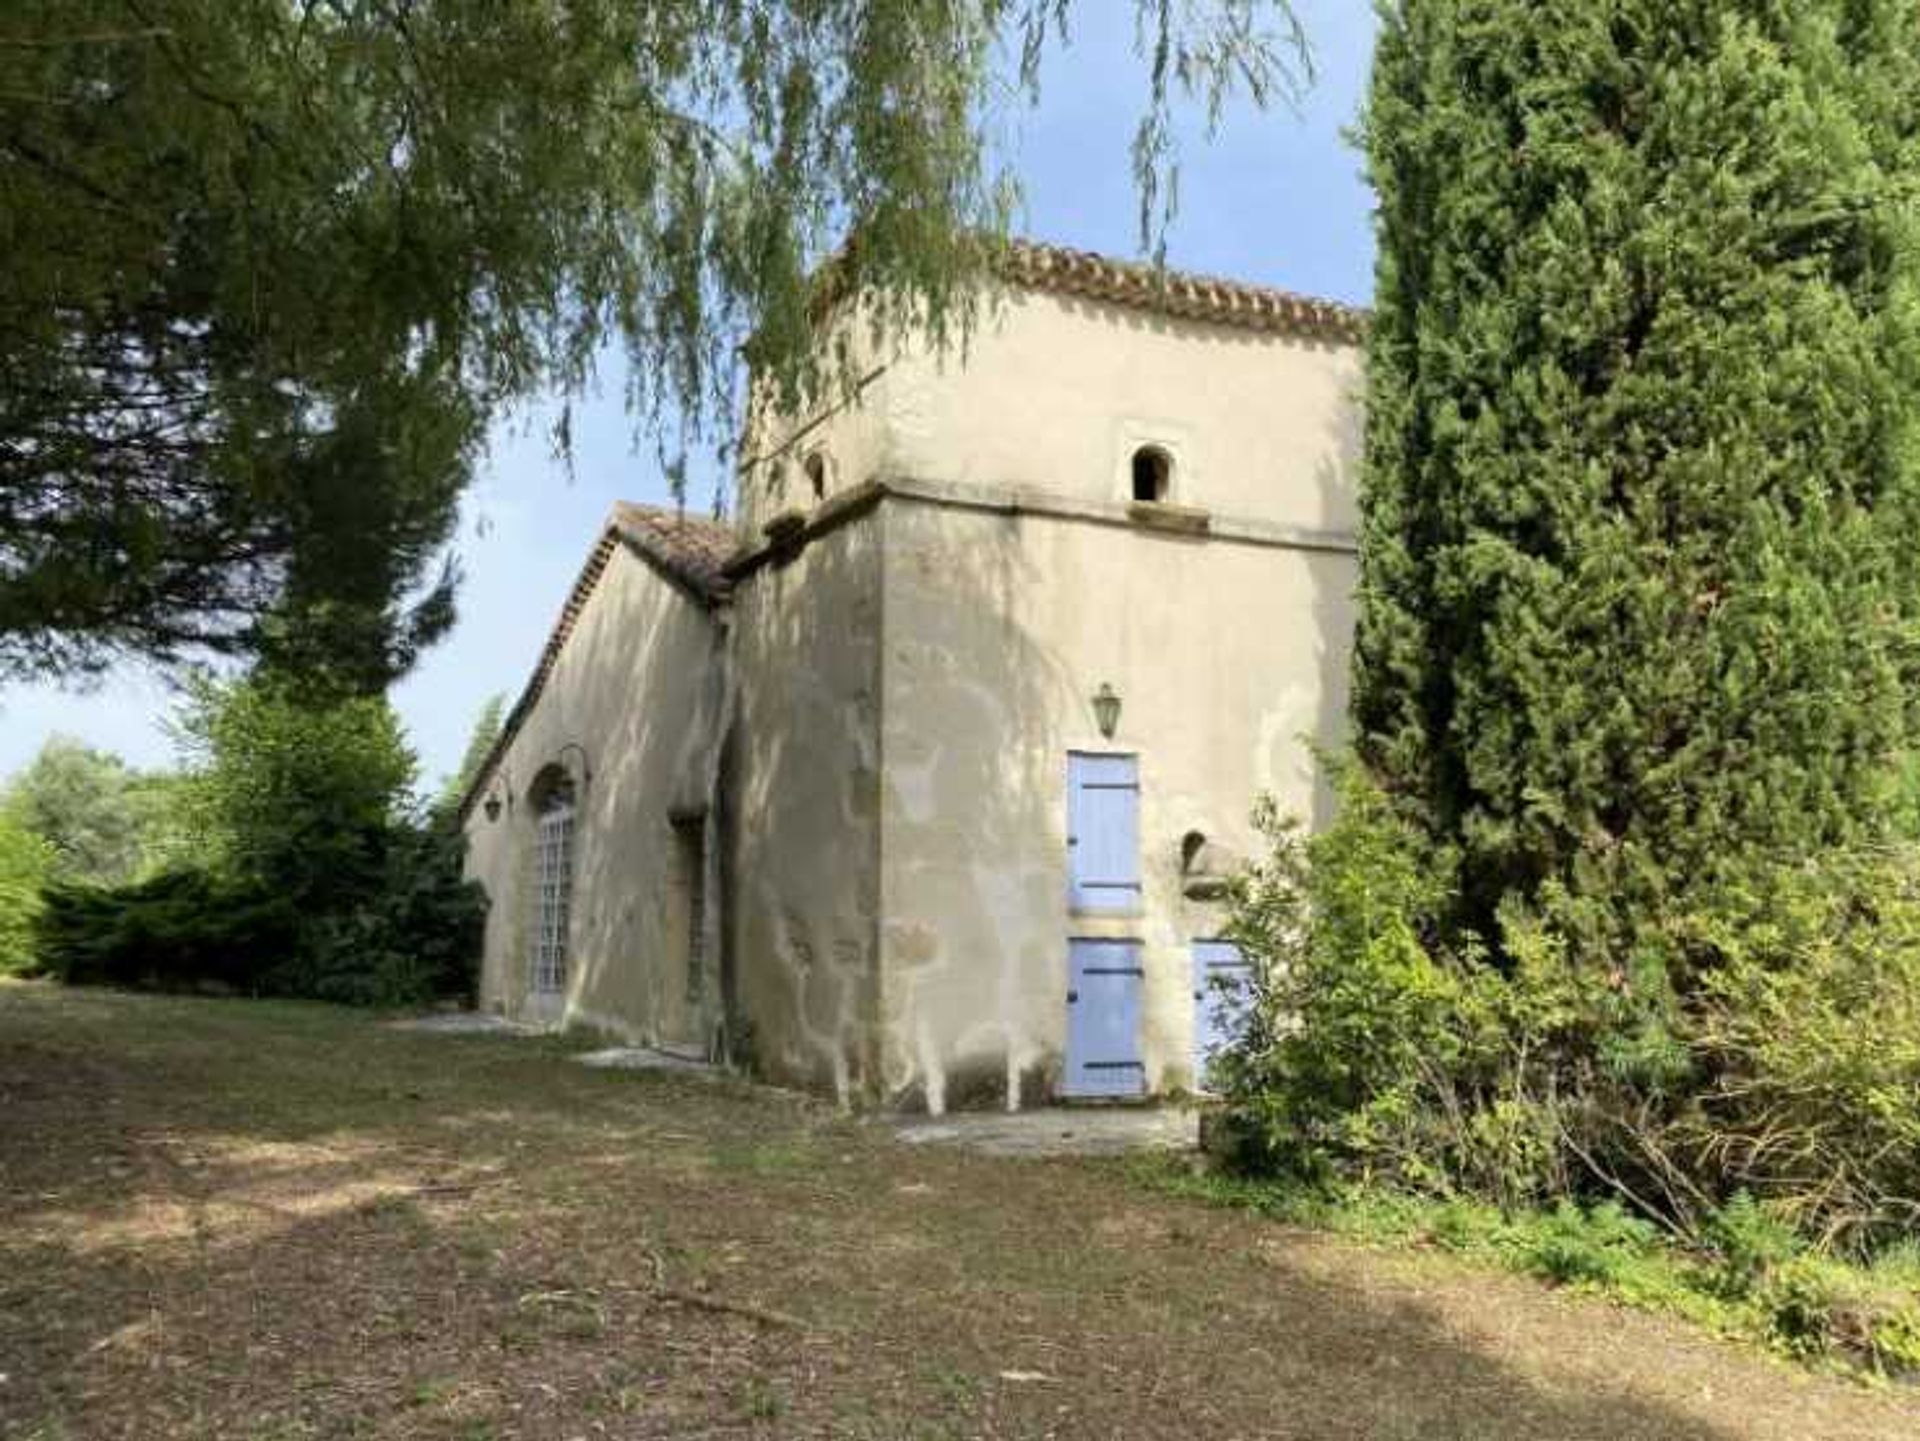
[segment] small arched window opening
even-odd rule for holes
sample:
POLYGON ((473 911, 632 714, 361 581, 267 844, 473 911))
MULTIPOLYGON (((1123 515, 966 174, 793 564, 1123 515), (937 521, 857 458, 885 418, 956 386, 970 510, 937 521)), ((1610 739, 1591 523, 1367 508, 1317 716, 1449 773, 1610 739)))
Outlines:
POLYGON ((531 982, 536 993, 564 992, 568 974, 571 892, 574 865, 575 791, 571 777, 558 765, 545 768, 529 788, 529 797, 536 819, 533 875, 534 891, 529 942, 531 982))
POLYGON ((1134 452, 1131 465, 1133 500, 1137 502, 1162 502, 1169 499, 1172 468, 1172 460, 1166 451, 1157 446, 1141 446, 1134 452))
POLYGON ((815 451, 806 457, 803 467, 814 501, 825 499, 828 482, 828 462, 823 452, 815 451))

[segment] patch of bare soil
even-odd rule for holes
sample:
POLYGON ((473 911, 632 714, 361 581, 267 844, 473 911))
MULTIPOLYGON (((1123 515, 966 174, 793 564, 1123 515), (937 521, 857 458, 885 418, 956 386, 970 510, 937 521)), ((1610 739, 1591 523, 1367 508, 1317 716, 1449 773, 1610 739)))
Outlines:
POLYGON ((489 1036, 407 1034, 329 1008, 158 999, 0 984, 0 1435, 11 1438, 706 1437, 1463 1437, 1886 1438, 1920 1436, 1920 1398, 1812 1376, 1666 1323, 1432 1258, 1393 1257, 1133 1189, 1110 1163, 1004 1160, 914 1146, 791 1097, 667 1072, 605 1073, 565 1063, 556 1043, 489 1036))

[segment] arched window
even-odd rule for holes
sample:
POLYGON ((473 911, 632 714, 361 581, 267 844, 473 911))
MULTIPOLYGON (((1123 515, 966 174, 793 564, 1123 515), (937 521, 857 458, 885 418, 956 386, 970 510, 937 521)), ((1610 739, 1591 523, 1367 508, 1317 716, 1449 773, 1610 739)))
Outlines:
POLYGON ((530 799, 536 819, 533 879, 534 889, 530 943, 530 973, 534 991, 555 994, 565 990, 568 972, 568 950, 575 822, 575 799, 572 779, 556 765, 543 770, 530 788, 530 799))
POLYGON ((1166 451, 1157 446, 1147 445, 1134 451, 1131 464, 1132 484, 1132 499, 1137 502, 1161 502, 1169 499, 1172 470, 1172 459, 1166 451))
POLYGON ((827 490, 829 476, 827 458, 822 451, 814 451, 805 458, 804 471, 808 480, 812 496, 815 501, 824 500, 827 490))

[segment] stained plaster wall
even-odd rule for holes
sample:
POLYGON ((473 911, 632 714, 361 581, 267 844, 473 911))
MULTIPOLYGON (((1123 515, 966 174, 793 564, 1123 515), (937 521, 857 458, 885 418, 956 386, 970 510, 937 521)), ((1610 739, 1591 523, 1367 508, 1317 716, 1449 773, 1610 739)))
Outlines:
POLYGON ((1354 566, 1349 555, 1190 539, 1066 520, 890 501, 886 512, 881 937, 885 1095, 903 1104, 943 1107, 1036 1101, 1056 1091, 1066 1037, 1067 943, 1071 936, 1140 938, 1146 972, 1141 1039, 1150 1091, 1191 1086, 1191 941, 1219 934, 1220 907, 1183 896, 1180 846, 1190 830, 1244 856, 1255 853, 1249 810, 1261 791, 1308 819, 1325 808, 1305 737, 1331 743, 1342 730, 1354 566), (1139 755, 1143 908, 1136 917, 1075 916, 1068 910, 1067 754, 1074 749, 1139 755), (1123 698, 1121 722, 1111 741, 1096 732, 1087 698, 1105 681, 1123 698))
POLYGON ((869 335, 864 317, 844 319, 841 339, 853 357, 848 368, 858 382, 851 394, 832 396, 802 415, 783 415, 752 405, 736 482, 736 511, 741 539, 750 546, 762 540, 767 522, 782 513, 813 514, 823 501, 872 478, 881 468, 888 442, 888 382, 895 348, 878 349, 869 335), (827 494, 816 499, 803 468, 808 456, 817 452, 827 460, 827 494))
POLYGON ((734 598, 734 663, 742 680, 736 726, 728 754, 733 946, 739 1012, 750 1030, 744 1042, 758 1071, 772 1079, 819 1088, 849 1102, 873 1098, 878 1077, 878 1035, 875 1027, 878 878, 878 674, 880 619, 878 518, 870 512, 818 538, 787 562, 766 564, 740 580, 734 598))
POLYGON ((1357 351, 1038 293, 1017 293, 990 318, 964 358, 909 347, 870 364, 858 399, 753 425, 741 474, 740 532, 751 547, 779 512, 818 513, 800 462, 816 448, 830 458, 829 498, 869 481, 928 481, 997 505, 1039 495, 1106 509, 1105 516, 1048 517, 889 497, 782 563, 762 565, 738 581, 732 647, 741 700, 729 756, 731 933, 739 1008, 762 1072, 842 1096, 944 1106, 1041 1098, 1057 1086, 1064 1044, 1067 939, 1074 934, 1140 937, 1149 974, 1143 1040, 1151 1090, 1191 1084, 1191 940, 1218 933, 1220 912, 1181 894, 1180 840, 1195 829, 1231 851, 1250 852, 1249 809, 1263 789, 1309 816, 1323 812, 1303 737, 1336 738, 1344 710, 1351 582, 1352 475, 1359 442, 1357 351), (1066 754, 1074 748, 1139 752, 1146 904, 1134 919, 1073 917, 1066 911, 1066 754), (1130 494, 1130 456, 1144 442, 1172 453, 1174 503, 1208 510, 1223 534, 1206 540, 1110 523, 1130 494), (1086 698, 1104 680, 1124 696, 1123 727, 1111 743, 1095 734, 1086 698), (1304 548, 1223 538, 1241 521, 1300 533, 1304 548))
MULTIPOLYGON (((480 792, 513 797, 494 822, 476 805, 467 821, 467 873, 483 884, 490 898, 481 986, 482 1006, 517 1018, 546 1024, 587 1026, 636 1043, 707 1049, 718 1021, 718 916, 708 907, 707 967, 698 1004, 690 1004, 679 891, 683 886, 670 817, 707 810, 716 779, 714 742, 728 698, 719 620, 623 545, 616 545, 535 705, 480 792), (568 985, 560 997, 543 996, 532 990, 530 943, 536 815, 528 790, 546 766, 559 765, 575 779, 577 803, 568 985), (582 785, 582 750, 592 773, 582 785)), ((709 897, 715 896, 717 837, 708 836, 709 897)))
POLYGON ((870 400, 884 420, 871 462, 878 476, 929 482, 950 501, 885 500, 881 927, 882 1093, 905 1105, 1020 1104, 1056 1092, 1066 1039, 1067 942, 1071 936, 1139 938, 1146 970, 1141 1039, 1150 1091, 1193 1085, 1191 941, 1219 933, 1221 909, 1184 896, 1180 844, 1194 830, 1230 853, 1253 854, 1250 810, 1261 791, 1311 822, 1326 814, 1308 740, 1331 744, 1342 734, 1352 622, 1354 482, 1360 438, 1358 349, 1172 318, 1037 292, 1014 296, 961 359, 919 352, 896 358, 870 400), (1074 749, 1139 755, 1144 908, 1135 918, 1073 916, 1068 908, 1066 756, 1074 749), (1173 455, 1172 503, 1207 511, 1218 533, 1194 537, 1123 523, 1135 449, 1151 442, 1173 455), (1104 682, 1123 697, 1122 723, 1112 741, 1097 734, 1088 698, 1104 682), (1022 504, 1045 496, 1087 505, 1081 515, 1022 514, 1022 504))
POLYGON ((1359 348, 1158 315, 1132 308, 1039 292, 1016 293, 987 320, 964 356, 911 348, 893 359, 867 405, 882 415, 882 436, 865 441, 876 473, 1108 501, 1131 498, 1131 454, 1145 442, 1165 448, 1175 460, 1170 501, 1229 517, 1256 519, 1319 531, 1350 534, 1356 525, 1354 474, 1361 442, 1359 348))

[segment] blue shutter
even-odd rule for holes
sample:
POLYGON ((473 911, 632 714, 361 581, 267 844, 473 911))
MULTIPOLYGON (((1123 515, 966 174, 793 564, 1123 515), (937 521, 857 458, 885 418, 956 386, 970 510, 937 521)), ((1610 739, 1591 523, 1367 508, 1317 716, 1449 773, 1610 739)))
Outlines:
POLYGON ((1194 1006, 1194 1077, 1197 1088, 1207 1090, 1211 1058, 1223 1046, 1235 1039, 1236 1020, 1233 987, 1244 980, 1251 967, 1238 947, 1229 941, 1199 940, 1193 943, 1194 1006))
POLYGON ((1139 791, 1137 757, 1075 753, 1069 756, 1069 808, 1070 904, 1076 911, 1130 913, 1139 911, 1141 898, 1138 821, 1139 791))
POLYGON ((1128 1097, 1144 1093, 1145 1074, 1139 1039, 1141 998, 1144 975, 1139 941, 1074 939, 1069 944, 1068 1037, 1064 1094, 1073 1097, 1128 1097))

